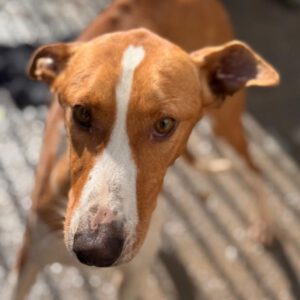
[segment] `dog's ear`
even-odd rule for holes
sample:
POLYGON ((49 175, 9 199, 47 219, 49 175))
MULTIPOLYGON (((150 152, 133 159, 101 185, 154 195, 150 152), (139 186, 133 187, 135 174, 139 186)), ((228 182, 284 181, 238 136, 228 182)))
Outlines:
POLYGON ((270 86, 277 85, 280 79, 279 75, 274 68, 248 46, 240 41, 233 41, 219 47, 210 47, 191 53, 191 57, 199 71, 200 79, 205 81, 205 86, 209 95, 205 96, 205 104, 220 103, 228 96, 232 95, 239 90, 245 87, 254 86, 270 86))
POLYGON ((78 43, 60 43, 58 44, 52 44, 43 46, 37 49, 33 54, 29 62, 27 70, 28 76, 33 79, 43 81, 48 84, 51 85, 55 78, 60 74, 67 64, 70 58, 76 51, 80 44, 78 43))

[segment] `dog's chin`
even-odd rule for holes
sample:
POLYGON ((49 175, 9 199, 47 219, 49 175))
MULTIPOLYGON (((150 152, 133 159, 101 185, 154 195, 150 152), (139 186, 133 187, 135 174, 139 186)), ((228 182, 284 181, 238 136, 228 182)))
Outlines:
POLYGON ((112 266, 119 266, 130 262, 135 258, 136 254, 131 252, 132 253, 127 253, 121 254, 121 255, 117 260, 112 266))
POLYGON ((127 238, 122 252, 120 256, 117 260, 113 265, 113 266, 117 266, 128 263, 132 260, 134 259, 137 254, 139 249, 136 248, 138 247, 135 247, 136 242, 135 239, 131 238, 127 238))

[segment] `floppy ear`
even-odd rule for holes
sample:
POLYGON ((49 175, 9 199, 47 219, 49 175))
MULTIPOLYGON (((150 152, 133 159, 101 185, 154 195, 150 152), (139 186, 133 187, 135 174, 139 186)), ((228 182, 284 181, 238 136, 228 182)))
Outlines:
POLYGON ((65 67, 67 63, 70 58, 75 52, 79 45, 79 43, 60 43, 58 44, 54 44, 43 46, 37 49, 33 54, 29 62, 27 72, 30 78, 43 81, 48 84, 51 85, 54 80, 61 72, 65 67))
POLYGON ((201 80, 204 80, 207 88, 210 95, 205 100, 206 105, 217 102, 222 102, 228 96, 232 95, 239 90, 245 87, 254 86, 271 86, 279 84, 280 78, 276 70, 248 46, 240 41, 233 41, 219 47, 209 47, 192 53, 191 57, 198 68, 201 80))

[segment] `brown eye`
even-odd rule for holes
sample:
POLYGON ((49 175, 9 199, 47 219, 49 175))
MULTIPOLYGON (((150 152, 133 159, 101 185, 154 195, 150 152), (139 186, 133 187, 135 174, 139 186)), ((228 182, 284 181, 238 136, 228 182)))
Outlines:
POLYGON ((91 114, 89 109, 81 105, 75 105, 73 108, 73 118, 76 123, 81 127, 84 129, 89 129, 91 126, 91 114))
POLYGON ((157 122, 155 123, 154 128, 153 136, 157 138, 164 138, 170 136, 171 132, 172 134, 176 126, 176 120, 170 117, 164 117, 157 122))

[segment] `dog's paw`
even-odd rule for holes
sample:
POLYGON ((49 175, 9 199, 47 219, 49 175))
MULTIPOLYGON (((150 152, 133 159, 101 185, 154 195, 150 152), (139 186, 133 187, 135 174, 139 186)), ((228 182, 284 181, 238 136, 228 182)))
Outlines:
POLYGON ((0 295, 1 293, 1 299, 5 299, 9 300, 16 299, 17 285, 17 281, 18 275, 16 271, 15 270, 11 270, 7 275, 2 289, 0 295))
POLYGON ((250 227, 249 230, 249 235, 251 239, 265 247, 267 247, 271 246, 273 242, 275 237, 274 235, 274 231, 272 227, 268 222, 262 220, 254 222, 250 227))
POLYGON ((225 158, 217 158, 215 159, 209 159, 205 161, 204 160, 200 160, 195 163, 196 170, 203 171, 214 173, 224 172, 230 170, 232 167, 232 163, 229 159, 225 158))

